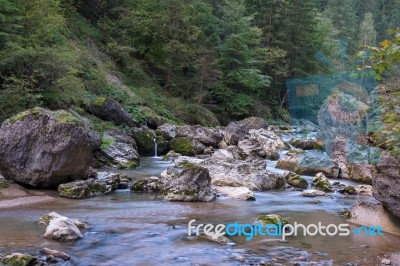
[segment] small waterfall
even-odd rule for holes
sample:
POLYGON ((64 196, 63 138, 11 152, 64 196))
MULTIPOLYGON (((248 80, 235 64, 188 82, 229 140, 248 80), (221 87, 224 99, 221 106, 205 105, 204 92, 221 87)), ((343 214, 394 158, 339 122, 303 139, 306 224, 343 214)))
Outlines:
POLYGON ((158 157, 158 146, 157 139, 155 138, 153 139, 154 145, 154 157, 158 157))

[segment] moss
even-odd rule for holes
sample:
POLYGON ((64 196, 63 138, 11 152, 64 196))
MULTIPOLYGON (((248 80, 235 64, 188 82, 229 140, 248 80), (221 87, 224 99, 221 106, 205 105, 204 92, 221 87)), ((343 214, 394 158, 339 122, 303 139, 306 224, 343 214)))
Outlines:
POLYGON ((279 223, 280 222, 281 222, 283 226, 287 224, 288 224, 288 220, 279 215, 273 214, 269 215, 261 215, 257 218, 256 222, 260 221, 264 226, 270 224, 278 225, 279 223))
POLYGON ((28 254, 14 253, 13 254, 7 255, 2 258, 1 262, 6 265, 15 266, 23 266, 32 265, 37 259, 37 257, 32 256, 28 254))
POLYGON ((5 181, 0 181, 0 189, 3 189, 9 187, 8 183, 5 181))
POLYGON ((176 138, 170 141, 170 145, 171 149, 178 153, 183 154, 181 155, 193 156, 194 154, 192 147, 192 143, 191 139, 184 137, 179 137, 181 138, 176 138))
POLYGON ((101 107, 105 106, 106 102, 107 102, 107 98, 105 97, 99 97, 95 98, 92 102, 92 105, 99 107, 101 107))
POLYGON ((41 216, 39 220, 38 224, 43 225, 45 226, 49 224, 50 220, 50 216, 47 214, 45 214, 41 216))
POLYGON ((12 124, 18 121, 22 121, 23 120, 30 115, 35 119, 38 119, 43 110, 42 108, 38 107, 34 107, 34 108, 21 112, 15 115, 7 120, 6 119, 7 123, 12 124))
POLYGON ((352 195, 356 194, 356 191, 354 187, 352 186, 346 186, 343 191, 345 193, 352 195))
POLYGON ((129 161, 125 163, 117 162, 117 166, 118 168, 127 169, 135 168, 139 166, 140 164, 139 160, 129 160, 129 161))
POLYGON ((109 149, 111 145, 115 143, 115 141, 114 137, 110 136, 103 136, 102 139, 102 143, 100 148, 103 150, 107 150, 109 149))

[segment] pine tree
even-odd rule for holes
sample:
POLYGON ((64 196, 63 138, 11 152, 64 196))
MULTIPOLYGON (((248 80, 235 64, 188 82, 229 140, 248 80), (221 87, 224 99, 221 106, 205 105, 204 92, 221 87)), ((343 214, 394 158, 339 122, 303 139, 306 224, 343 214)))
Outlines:
POLYGON ((359 44, 366 46, 374 46, 376 43, 376 39, 377 33, 374 27, 374 22, 372 13, 367 12, 360 26, 359 35, 359 44))

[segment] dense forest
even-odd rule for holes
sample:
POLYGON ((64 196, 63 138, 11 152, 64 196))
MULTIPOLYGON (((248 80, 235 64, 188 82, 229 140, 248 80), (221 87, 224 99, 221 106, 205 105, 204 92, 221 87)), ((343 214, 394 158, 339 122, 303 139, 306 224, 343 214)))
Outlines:
MULTIPOLYGON (((285 92, 285 84, 287 79, 356 69, 361 51, 372 50, 375 57, 384 57, 394 35, 387 31, 400 26, 400 0, 363 1, 357 0, 227 0, 223 1, 205 0, 112 0, 31 0, 0 0, 0 121, 28 108, 38 105, 54 109, 72 109, 83 113, 89 103, 99 97, 109 97, 121 103, 139 123, 149 116, 154 115, 164 117, 167 121, 216 125, 214 114, 222 124, 232 119, 253 115, 276 120, 286 119, 287 98, 285 92)), ((375 65, 376 72, 383 72, 386 68, 379 59, 375 65)), ((378 80, 383 78, 377 73, 378 80)))

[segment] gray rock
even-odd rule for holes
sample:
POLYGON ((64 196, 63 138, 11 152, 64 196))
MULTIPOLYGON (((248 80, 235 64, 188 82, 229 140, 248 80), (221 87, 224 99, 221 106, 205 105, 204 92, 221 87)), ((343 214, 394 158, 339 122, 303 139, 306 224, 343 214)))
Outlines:
POLYGON ((140 126, 138 125, 140 124, 133 120, 130 114, 125 110, 119 104, 113 100, 102 97, 97 97, 91 104, 88 109, 89 112, 98 117, 105 120, 111 121, 118 125, 124 124, 130 127, 140 126))
POLYGON ((266 165, 265 161, 258 157, 250 157, 245 160, 230 159, 226 160, 217 160, 214 158, 210 158, 203 161, 200 166, 207 168, 209 170, 212 180, 212 184, 216 186, 247 187, 251 190, 261 191, 273 189, 278 189, 283 187, 285 183, 283 178, 271 172, 266 170, 266 165))
POLYGON ((71 219, 67 217, 60 215, 55 212, 53 212, 42 216, 39 221, 39 224, 47 225, 44 235, 45 238, 59 241, 64 242, 74 241, 79 239, 83 237, 83 236, 79 228, 83 229, 88 228, 87 224, 81 222, 75 219, 71 219))
POLYGON ((38 257, 27 254, 17 253, 10 253, 12 254, 7 254, 3 257, 1 259, 2 264, 6 265, 15 266, 26 266, 33 265, 38 261, 38 257))
POLYGON ((92 152, 100 147, 101 142, 99 136, 94 132, 83 127, 80 122, 80 118, 76 117, 65 111, 51 111, 40 108, 33 108, 17 115, 5 121, 0 128, 0 170, 8 179, 12 179, 20 183, 30 185, 35 187, 50 188, 56 187, 60 184, 71 180, 85 177, 85 172, 94 161, 92 152))
POLYGON ((100 150, 96 155, 96 159, 102 163, 108 165, 119 168, 133 168, 139 165, 139 155, 136 144, 135 140, 122 131, 114 130, 110 130, 103 133, 103 140, 106 140, 107 143, 103 143, 100 150))
POLYGON ((313 179, 312 185, 316 188, 325 192, 331 192, 333 191, 333 187, 328 178, 322 173, 318 173, 313 179))
POLYGON ((202 154, 206 148, 203 144, 196 140, 188 138, 189 137, 178 137, 176 138, 171 140, 170 143, 170 148, 175 151, 183 155, 190 156, 196 155, 198 154, 202 154))
POLYGON ((120 175, 116 173, 99 172, 97 178, 90 178, 86 180, 80 180, 58 185, 58 192, 60 196, 70 198, 77 199, 81 199, 86 198, 103 195, 107 194, 114 190, 118 188, 120 181, 120 175))
POLYGON ((238 146, 246 155, 251 156, 256 156, 265 157, 265 152, 258 141, 255 139, 246 139, 239 141, 238 146))
POLYGON ((256 200, 255 194, 248 188, 246 187, 230 187, 226 186, 220 187, 222 186, 216 186, 215 188, 218 193, 219 194, 224 195, 230 198, 241 200, 251 201, 256 200))
POLYGON ((155 139, 157 141, 158 155, 165 154, 168 150, 168 142, 161 136, 156 136, 155 131, 146 127, 143 127, 139 128, 133 128, 131 129, 133 138, 136 142, 138 149, 140 155, 146 155, 146 156, 155 154, 155 147, 154 143, 155 139))
POLYGON ((296 173, 300 175, 315 175, 321 171, 325 176, 333 178, 337 178, 339 174, 339 168, 333 164, 332 160, 325 153, 312 151, 304 154, 291 154, 284 158, 279 159, 277 163, 276 168, 289 170, 296 173))
POLYGON ((153 176, 151 177, 145 178, 141 180, 134 182, 130 190, 133 192, 157 192, 161 191, 162 187, 162 182, 160 178, 160 177, 153 176))
POLYGON ((348 217, 348 221, 355 224, 369 227, 372 226, 381 226, 383 231, 391 234, 400 235, 400 220, 394 216, 379 203, 375 203, 360 201, 355 203, 351 209, 348 217))
POLYGON ((190 126, 186 125, 184 126, 177 126, 176 129, 176 137, 186 137, 193 140, 196 140, 203 144, 203 145, 210 146, 217 148, 219 143, 223 140, 223 135, 222 130, 215 128, 208 128, 200 126, 190 126))
POLYGON ((267 129, 253 129, 249 131, 249 138, 257 140, 259 144, 265 153, 266 158, 268 159, 275 160, 279 159, 279 150, 284 149, 288 149, 291 147, 281 139, 275 132, 266 130, 267 129))
POLYGON ((398 155, 392 155, 388 152, 384 151, 386 152, 382 152, 381 156, 376 168, 373 172, 373 184, 374 196, 377 200, 381 201, 386 208, 393 214, 398 217, 400 217, 400 156, 398 155))
POLYGON ((216 192, 211 187, 211 179, 208 170, 204 168, 196 166, 193 166, 182 171, 177 177, 173 178, 169 178, 163 181, 164 185, 161 193, 163 199, 173 201, 199 201, 206 202, 215 200, 216 196, 216 192))
POLYGON ((307 189, 308 185, 308 183, 305 179, 300 176, 296 174, 291 172, 287 172, 284 176, 285 179, 290 186, 301 189, 307 189))
POLYGON ((301 195, 304 197, 310 197, 325 196, 325 193, 323 191, 315 190, 308 190, 304 191, 301 195))
POLYGON ((241 124, 237 122, 231 122, 226 127, 224 131, 224 140, 227 145, 236 145, 240 142, 239 141, 243 140, 248 136, 249 130, 245 124, 241 124))
POLYGON ((357 185, 356 184, 355 189, 357 193, 357 194, 362 195, 373 196, 373 190, 372 186, 368 185, 357 185))
POLYGON ((176 133, 177 129, 175 125, 167 124, 163 124, 157 128, 156 133, 158 136, 162 136, 165 140, 169 140, 174 138, 176 137, 176 133))

